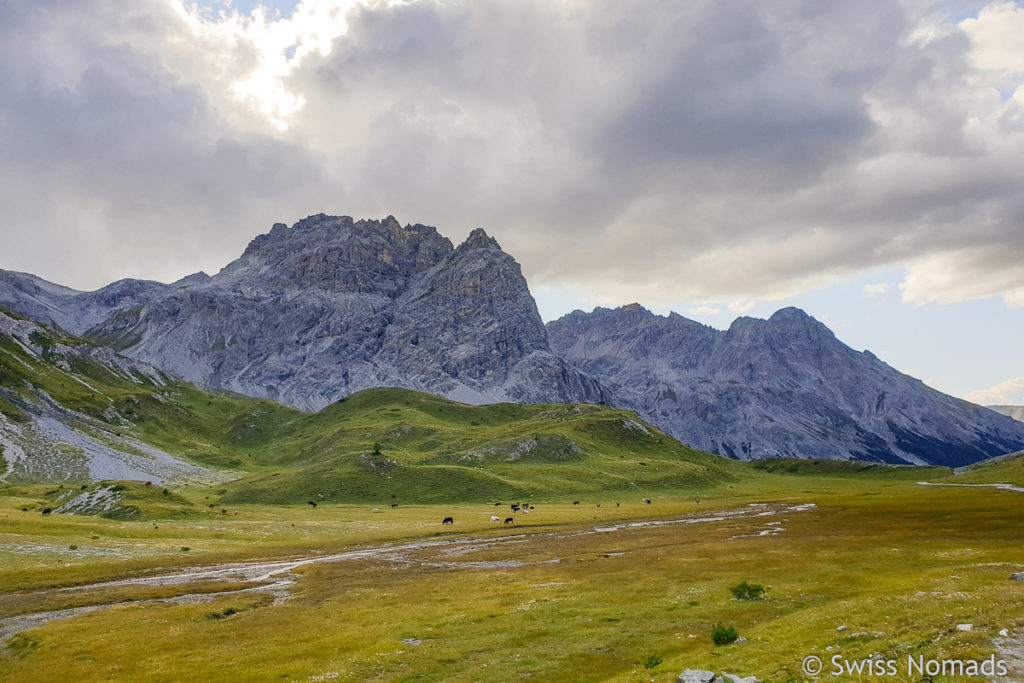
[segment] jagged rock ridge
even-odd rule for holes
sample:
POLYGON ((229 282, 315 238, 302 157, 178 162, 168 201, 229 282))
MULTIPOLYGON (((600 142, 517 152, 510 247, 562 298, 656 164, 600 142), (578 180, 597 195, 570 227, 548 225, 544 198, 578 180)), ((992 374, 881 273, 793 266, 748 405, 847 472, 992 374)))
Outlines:
POLYGON ((630 407, 655 425, 691 446, 741 459, 784 457, 861 459, 897 463, 960 465, 1024 448, 1024 424, 937 391, 883 363, 869 352, 856 352, 840 342, 828 328, 796 308, 782 309, 767 320, 739 317, 727 331, 719 331, 673 313, 663 318, 635 304, 612 310, 600 308, 589 314, 577 311, 547 325, 552 350, 604 384, 613 394, 612 404, 630 407))
POLYGON ((8 275, 18 283, 13 296, 5 287, 0 302, 33 317, 48 320, 203 387, 228 389, 313 411, 362 388, 392 386, 421 390, 466 402, 585 402, 605 399, 599 384, 549 352, 545 330, 518 263, 478 228, 457 249, 431 226, 401 225, 392 216, 380 222, 319 214, 300 221, 290 228, 281 223, 252 240, 241 257, 210 278, 198 273, 171 285, 126 280, 91 293, 77 293, 28 276, 8 275), (136 288, 138 296, 118 296, 121 289, 136 288))

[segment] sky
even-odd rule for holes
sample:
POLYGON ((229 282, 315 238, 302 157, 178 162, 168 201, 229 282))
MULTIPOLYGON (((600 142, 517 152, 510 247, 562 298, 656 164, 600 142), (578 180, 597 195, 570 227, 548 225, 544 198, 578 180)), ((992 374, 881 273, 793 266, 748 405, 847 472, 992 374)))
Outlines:
POLYGON ((199 270, 216 273, 270 226, 320 212, 434 225, 456 243, 481 226, 521 263, 546 321, 577 309, 640 303, 659 313, 674 311, 724 330, 739 315, 767 316, 782 306, 797 305, 831 327, 839 338, 942 390, 980 403, 1024 403, 1024 5, 1006 1, 899 0, 859 1, 569 0, 93 0, 8 0, 0 5, 0 268, 30 272, 77 289, 93 289, 126 276, 169 281, 199 270))

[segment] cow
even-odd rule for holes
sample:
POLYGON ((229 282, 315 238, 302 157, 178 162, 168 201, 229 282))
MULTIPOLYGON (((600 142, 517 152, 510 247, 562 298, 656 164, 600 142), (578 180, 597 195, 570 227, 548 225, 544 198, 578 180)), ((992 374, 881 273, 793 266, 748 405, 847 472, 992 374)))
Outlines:
POLYGON ((453 517, 447 517, 443 519, 442 524, 445 525, 454 524, 454 521, 453 517))
POLYGON ((620 507, 620 503, 618 501, 616 504, 616 507, 620 507))
POLYGON ((651 504, 651 499, 645 498, 644 499, 643 497, 642 502, 646 504, 651 504))
POLYGON ((152 481, 148 481, 146 482, 145 483, 145 487, 152 487, 152 481))
POLYGON ((497 502, 493 504, 495 505, 493 506, 499 507, 503 504, 501 502, 497 502))
POLYGON ((529 514, 530 510, 528 507, 523 507, 520 511, 524 514, 529 514))
POLYGON ((315 508, 318 504, 316 502, 312 501, 307 501, 307 504, 311 507, 315 508))
POLYGON ((42 511, 42 515, 45 516, 50 515, 52 511, 52 509, 50 508, 46 508, 42 511))
POLYGON ((576 506, 580 505, 580 501, 576 500, 577 501, 573 501, 573 505, 576 506))
POLYGON ((396 503, 392 503, 391 506, 392 509, 394 509, 398 507, 398 504, 396 503))
POLYGON ((493 516, 493 514, 490 518, 490 521, 493 522, 501 522, 501 518, 497 516, 493 516))
POLYGON ((221 509, 221 513, 226 515, 227 514, 227 510, 225 509, 221 509))
POLYGON ((520 509, 520 505, 516 504, 511 504, 511 508, 513 512, 518 512, 520 509))
POLYGON ((504 520, 504 524, 506 525, 511 524, 514 522, 514 518, 513 517, 509 517, 504 520))
POLYGON ((596 504, 595 507, 596 508, 600 508, 601 506, 600 504, 596 504))

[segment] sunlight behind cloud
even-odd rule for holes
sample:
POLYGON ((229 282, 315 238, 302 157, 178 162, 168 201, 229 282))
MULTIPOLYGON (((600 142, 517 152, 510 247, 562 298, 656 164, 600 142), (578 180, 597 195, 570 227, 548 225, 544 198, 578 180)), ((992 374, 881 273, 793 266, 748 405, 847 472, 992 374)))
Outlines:
POLYGON ((292 92, 286 83, 288 77, 309 54, 329 55, 335 38, 344 34, 348 28, 347 15, 355 8, 394 5, 394 0, 301 0, 290 17, 279 16, 260 6, 247 15, 236 10, 218 12, 215 18, 207 18, 209 13, 193 2, 186 0, 174 0, 176 9, 195 35, 218 47, 224 60, 237 60, 248 64, 249 68, 233 80, 229 88, 235 98, 260 112, 280 131, 287 130, 290 118, 304 107, 306 100, 301 93, 292 92))

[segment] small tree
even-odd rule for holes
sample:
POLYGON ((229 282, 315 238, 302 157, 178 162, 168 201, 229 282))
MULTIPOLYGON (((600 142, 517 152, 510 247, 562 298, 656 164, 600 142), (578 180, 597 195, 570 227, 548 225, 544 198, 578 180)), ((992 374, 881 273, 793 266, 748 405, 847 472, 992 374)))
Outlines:
POLYGON ((758 584, 752 584, 744 581, 734 586, 730 587, 730 591, 735 598, 739 600, 759 600, 766 594, 768 589, 762 585, 758 584))
POLYGON ((711 636, 715 645, 726 645, 735 642, 739 636, 737 630, 732 626, 727 626, 719 622, 714 625, 711 630, 711 636))
POLYGON ((376 456, 380 456, 382 454, 381 451, 381 446, 380 442, 375 442, 374 441, 372 454, 376 456))

